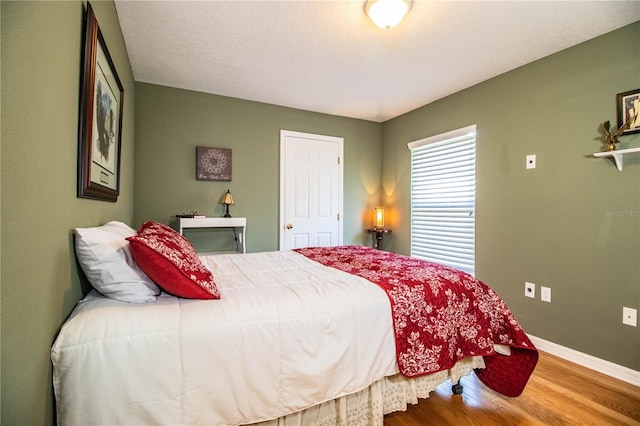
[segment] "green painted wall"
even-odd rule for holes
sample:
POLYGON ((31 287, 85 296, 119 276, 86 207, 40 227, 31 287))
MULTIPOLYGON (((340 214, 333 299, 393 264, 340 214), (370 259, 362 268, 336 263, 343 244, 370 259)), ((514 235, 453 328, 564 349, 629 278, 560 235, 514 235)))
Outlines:
MULTIPOLYGON (((408 142, 474 124, 478 124, 477 163, 476 272, 478 277, 494 288, 506 301, 528 333, 556 343, 640 371, 640 329, 622 325, 622 306, 640 309, 640 155, 626 156, 624 171, 619 172, 610 160, 595 158, 591 155, 602 148, 601 125, 606 119, 616 124, 616 94, 640 88, 640 22, 626 27, 517 69, 384 123, 383 128, 383 187, 385 202, 394 220, 390 250, 407 254, 410 250, 410 153, 407 147, 408 142), (524 281, 537 283, 537 300, 524 297, 524 281), (552 303, 540 302, 539 285, 552 288, 552 303), (525 156, 537 154, 537 169, 525 170, 525 156)), ((640 134, 624 136, 618 148, 640 147, 640 134)))
POLYGON ((82 295, 73 252, 71 230, 76 227, 99 225, 109 220, 131 221, 133 217, 133 163, 135 87, 113 2, 96 2, 92 4, 125 90, 123 135, 121 195, 117 204, 76 198, 76 173, 79 97, 84 6, 80 1, 52 2, 2 2, 0 11, 2 51, 1 62, 1 253, 1 379, 1 424, 6 425, 53 425, 54 411, 51 379, 50 348, 57 330, 82 295))
MULTIPOLYGON (((208 215, 222 215, 219 198, 228 187, 237 199, 231 214, 248 218, 248 251, 277 249, 279 146, 279 129, 345 137, 345 243, 371 244, 363 230, 368 224, 368 208, 384 197, 394 234, 384 240, 385 248, 406 253, 409 249, 409 154, 405 143, 473 123, 478 124, 478 276, 498 290, 531 334, 640 371, 639 329, 621 325, 621 306, 640 307, 640 219, 633 214, 640 208, 640 156, 625 158, 625 170, 619 173, 609 161, 591 157, 600 147, 599 126, 607 118, 615 123, 615 94, 640 87, 640 67, 636 42, 640 37, 640 24, 636 24, 526 66, 385 123, 380 124, 134 82, 112 1, 92 3, 125 89, 121 194, 117 204, 76 198, 75 193, 80 70, 84 2, 0 2, 1 25, 1 148, 0 152, 1 224, 0 264, 1 407, 1 424, 53 424, 54 411, 49 351, 57 330, 78 300, 83 291, 73 254, 71 229, 120 219, 135 226, 147 219, 170 223, 174 213, 196 209, 208 215), (194 179, 196 145, 233 148, 233 182, 202 182, 194 179), (552 304, 522 297, 524 280, 552 287, 552 304), (538 154, 538 169, 524 171, 524 156, 538 154), (607 212, 632 212, 621 216, 607 212)), ((623 139, 622 147, 640 146, 640 134, 623 139)), ((192 238, 205 245, 209 236, 195 234, 192 238)))
MULTIPOLYGON (((136 93, 136 159, 135 182, 135 223, 151 220, 172 224, 176 213, 193 210, 208 216, 223 216, 224 210, 219 202, 224 192, 230 188, 236 204, 229 209, 233 217, 247 217, 247 252, 278 250, 280 139, 280 129, 344 137, 344 244, 371 244, 371 239, 364 231, 370 220, 366 214, 380 198, 381 138, 381 124, 372 122, 304 111, 249 101, 142 83, 138 83, 136 93), (232 148, 232 182, 199 181, 195 179, 195 146, 232 148)), ((214 249, 211 232, 190 232, 188 237, 199 250, 214 249)), ((232 234, 228 232, 215 235, 215 240, 232 234)))

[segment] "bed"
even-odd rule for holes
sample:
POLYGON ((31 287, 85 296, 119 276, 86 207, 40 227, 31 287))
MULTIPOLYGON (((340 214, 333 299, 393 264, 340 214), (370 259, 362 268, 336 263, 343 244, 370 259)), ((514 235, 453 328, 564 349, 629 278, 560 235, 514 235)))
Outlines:
POLYGON ((262 426, 314 424, 382 425, 383 415, 417 402, 442 383, 474 372, 486 385, 509 396, 518 396, 537 363, 537 352, 502 300, 488 287, 468 275, 444 266, 360 246, 320 247, 277 252, 199 256, 180 234, 161 224, 145 223, 137 233, 122 223, 112 222, 101 227, 76 230, 76 253, 89 281, 97 288, 80 301, 58 334, 51 352, 58 424, 192 424, 225 425, 258 424, 262 426), (118 280, 110 276, 118 266, 133 275, 118 280), (193 289, 176 288, 176 281, 186 281, 193 289))

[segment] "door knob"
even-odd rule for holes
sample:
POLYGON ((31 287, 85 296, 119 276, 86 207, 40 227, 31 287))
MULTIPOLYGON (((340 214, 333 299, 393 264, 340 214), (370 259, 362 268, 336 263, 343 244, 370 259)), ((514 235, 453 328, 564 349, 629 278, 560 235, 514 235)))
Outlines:
POLYGON ((293 225, 289 223, 287 224, 286 225, 286 229, 292 229, 293 227, 293 225))

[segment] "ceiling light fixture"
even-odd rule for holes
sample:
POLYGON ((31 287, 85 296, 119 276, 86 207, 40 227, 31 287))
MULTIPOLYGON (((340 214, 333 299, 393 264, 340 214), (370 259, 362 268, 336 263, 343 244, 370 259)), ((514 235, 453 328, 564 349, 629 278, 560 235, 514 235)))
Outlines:
POLYGON ((389 29, 394 27, 400 23, 411 7, 412 3, 412 0, 367 0, 364 7, 366 15, 379 27, 385 29, 389 29))

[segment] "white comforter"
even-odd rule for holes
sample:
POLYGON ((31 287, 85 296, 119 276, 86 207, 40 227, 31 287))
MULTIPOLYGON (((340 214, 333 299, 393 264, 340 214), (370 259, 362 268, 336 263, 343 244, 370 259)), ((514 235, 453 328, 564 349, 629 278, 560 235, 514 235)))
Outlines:
POLYGON ((389 302, 383 290, 366 280, 319 264, 291 251, 202 257, 205 265, 212 270, 222 298, 218 300, 186 300, 163 294, 156 301, 138 305, 114 301, 93 292, 80 302, 63 328, 52 349, 53 373, 59 424, 189 424, 236 425, 273 419, 337 397, 353 393, 384 377, 397 373, 389 302))

